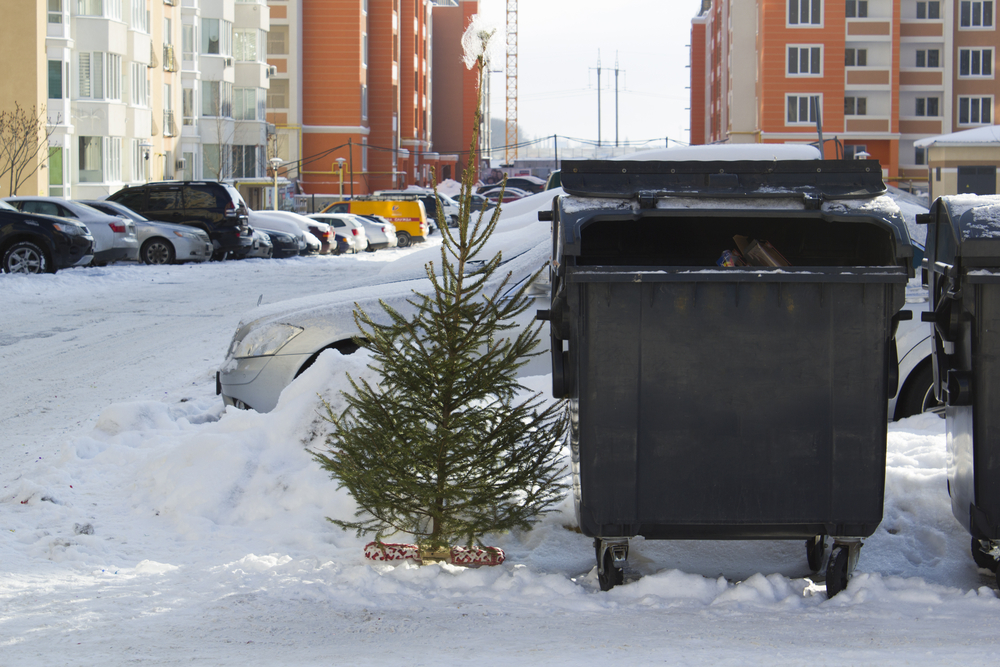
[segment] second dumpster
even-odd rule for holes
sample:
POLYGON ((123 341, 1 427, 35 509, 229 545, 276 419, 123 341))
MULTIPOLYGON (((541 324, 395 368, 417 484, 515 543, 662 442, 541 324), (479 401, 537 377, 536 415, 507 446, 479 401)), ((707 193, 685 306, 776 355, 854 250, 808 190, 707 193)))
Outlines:
POLYGON ((930 298, 930 310, 923 318, 933 323, 935 389, 938 399, 945 403, 947 442, 947 487, 954 515, 971 534, 971 553, 977 565, 997 572, 997 559, 992 555, 1000 546, 1000 196, 957 195, 937 198, 927 215, 918 217, 918 222, 929 222, 924 275, 930 298))
POLYGON ((580 529, 594 540, 601 589, 622 583, 630 536, 651 539, 805 539, 810 567, 821 570, 828 536, 835 542, 825 568, 829 595, 844 588, 857 560, 862 539, 872 534, 882 519, 888 399, 896 386, 895 327, 901 317, 913 248, 898 209, 885 192, 878 161, 679 162, 565 161, 561 167, 564 195, 553 201, 553 286, 550 318, 554 396, 570 400, 574 490, 580 529))

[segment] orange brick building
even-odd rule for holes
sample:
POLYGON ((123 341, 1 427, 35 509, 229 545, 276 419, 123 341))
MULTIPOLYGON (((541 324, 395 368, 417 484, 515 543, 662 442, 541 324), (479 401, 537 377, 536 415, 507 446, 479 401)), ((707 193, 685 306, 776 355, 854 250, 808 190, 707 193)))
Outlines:
MULTIPOLYGON (((269 64, 273 65, 272 92, 268 99, 268 120, 277 126, 277 155, 287 162, 280 174, 296 180, 304 193, 363 193, 431 182, 431 170, 455 172, 458 156, 435 154, 431 92, 434 86, 433 53, 436 44, 459 44, 466 20, 434 30, 431 23, 440 9, 429 0, 269 0, 274 38, 269 41, 269 64)), ((451 85, 459 89, 468 84, 468 77, 447 77, 451 85)), ((471 2, 450 9, 475 13, 477 3, 471 2)))
POLYGON ((826 158, 866 153, 879 160, 891 181, 927 178, 924 150, 914 147, 916 139, 993 123, 993 103, 998 89, 993 64, 1000 41, 996 29, 994 0, 704 0, 700 14, 692 21, 691 82, 691 143, 814 142, 818 140, 817 109, 821 118, 826 158))

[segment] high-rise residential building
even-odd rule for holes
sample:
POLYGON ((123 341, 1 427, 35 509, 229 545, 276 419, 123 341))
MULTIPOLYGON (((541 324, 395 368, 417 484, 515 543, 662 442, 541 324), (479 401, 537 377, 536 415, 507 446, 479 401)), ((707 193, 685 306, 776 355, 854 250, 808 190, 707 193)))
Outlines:
MULTIPOLYGON (((459 0, 455 2, 438 4, 433 10, 433 25, 434 45, 432 63, 434 78, 432 99, 434 103, 433 132, 435 150, 441 154, 443 166, 438 178, 452 178, 459 181, 468 161, 474 128, 476 107, 481 93, 475 71, 464 66, 461 36, 479 10, 479 0, 459 0), (450 169, 451 162, 457 164, 457 170, 450 169)), ((484 116, 477 148, 486 146, 488 131, 488 116, 484 116)), ((477 153, 473 164, 478 164, 481 153, 477 153)), ((484 99, 483 112, 487 112, 484 99)))
POLYGON ((39 178, 21 192, 46 193, 75 198, 101 198, 129 184, 162 179, 224 179, 266 177, 269 134, 264 105, 270 74, 266 54, 269 14, 264 0, 39 0, 1 0, 7 16, 16 17, 17 28, 8 23, 0 50, 8 63, 17 62, 0 87, 0 109, 44 105, 49 123, 48 154, 39 178))
POLYGON ((691 143, 816 142, 821 128, 826 157, 868 155, 879 160, 889 181, 918 180, 927 177, 925 151, 913 145, 917 139, 993 123, 994 101, 998 91, 994 60, 999 47, 994 0, 703 0, 701 11, 692 22, 691 55, 691 143))
MULTIPOLYGON (((435 125, 431 91, 437 91, 432 66, 438 41, 432 27, 438 7, 430 0, 268 0, 272 18, 269 63, 274 71, 267 106, 268 118, 277 130, 277 154, 285 163, 280 173, 296 181, 301 192, 321 194, 358 194, 431 182, 432 169, 439 180, 445 172, 454 174, 459 155, 438 155, 432 130, 435 125)), ((452 0, 440 4, 455 5, 452 0)), ((453 38, 460 40, 461 30, 453 38)))

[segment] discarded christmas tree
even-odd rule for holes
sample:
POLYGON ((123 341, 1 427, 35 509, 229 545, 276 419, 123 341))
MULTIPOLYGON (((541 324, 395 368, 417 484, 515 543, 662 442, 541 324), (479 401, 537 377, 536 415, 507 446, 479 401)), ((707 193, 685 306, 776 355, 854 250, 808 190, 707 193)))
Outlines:
MULTIPOLYGON (((338 416, 326 405, 333 428, 323 452, 311 452, 323 468, 352 495, 359 507, 354 521, 330 518, 336 525, 381 539, 397 533, 410 533, 422 548, 439 548, 456 543, 474 545, 487 533, 527 528, 565 493, 559 446, 566 422, 561 404, 546 404, 539 393, 526 396, 516 377, 519 369, 538 353, 540 325, 518 327, 513 320, 533 306, 527 291, 540 272, 518 284, 502 269, 503 256, 478 257, 498 224, 500 208, 472 217, 470 196, 475 178, 477 129, 474 133, 461 191, 458 228, 439 225, 443 238, 439 271, 431 262, 425 267, 432 293, 415 293, 399 311, 382 302, 383 316, 377 320, 358 307, 354 318, 362 334, 358 344, 371 351, 377 384, 349 377, 351 389, 343 393, 348 407, 338 416)), ((488 60, 487 49, 495 31, 482 30, 474 20, 463 38, 467 65, 477 68, 480 87, 488 60)), ((480 126, 481 108, 477 107, 475 129, 480 126)))

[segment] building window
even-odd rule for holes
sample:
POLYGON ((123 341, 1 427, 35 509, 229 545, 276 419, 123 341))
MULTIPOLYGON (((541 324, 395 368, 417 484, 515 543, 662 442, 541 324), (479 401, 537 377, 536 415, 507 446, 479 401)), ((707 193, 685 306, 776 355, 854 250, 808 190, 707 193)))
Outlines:
POLYGON ((50 146, 48 154, 49 188, 49 196, 63 196, 64 175, 63 174, 63 151, 62 147, 56 146, 50 146))
POLYGON ((196 107, 195 100, 195 90, 192 88, 182 88, 182 121, 183 125, 191 126, 195 126, 197 123, 195 112, 196 107))
POLYGON ((131 4, 131 28, 135 31, 147 34, 149 33, 149 13, 147 12, 145 3, 133 1, 131 4))
POLYGON ((848 96, 844 98, 845 103, 844 108, 844 114, 848 116, 859 115, 866 115, 866 110, 867 98, 863 97, 854 97, 848 96))
POLYGON ((992 68, 993 48, 984 48, 982 49, 959 49, 959 75, 965 77, 992 77, 992 68))
POLYGON ((232 148, 232 158, 233 172, 232 176, 235 178, 254 178, 258 176, 257 171, 258 162, 257 157, 259 147, 254 145, 234 145, 232 148))
POLYGON ((363 85, 361 87, 361 112, 362 118, 368 118, 368 103, 367 86, 363 85))
POLYGON ((959 110, 958 117, 958 125, 987 125, 992 124, 992 106, 993 96, 979 97, 967 97, 959 96, 958 101, 959 110))
POLYGON ((862 49, 849 48, 845 50, 845 66, 852 67, 863 67, 867 66, 867 49, 862 49))
POLYGON ((939 116, 939 98, 931 97, 929 98, 916 98, 916 116, 922 116, 935 117, 939 116))
POLYGON ((62 99, 63 95, 63 89, 62 74, 63 72, 62 61, 58 60, 48 60, 48 99, 62 99))
MULTIPOLYGON (((787 73, 790 75, 822 75, 822 46, 789 46, 787 53, 787 73)), ((414 87, 417 88, 416 82, 414 87)))
POLYGON ((864 18, 868 16, 868 4, 867 0, 846 0, 846 18, 864 18))
POLYGON ((962 0, 960 3, 960 27, 981 28, 993 27, 993 0, 962 0))
POLYGON ((362 36, 362 64, 367 67, 368 65, 368 55, 369 51, 368 46, 368 34, 364 33, 362 36))
POLYGON ((288 46, 289 26, 285 25, 271 25, 267 34, 267 49, 269 54, 280 55, 288 55, 288 46))
POLYGON ((916 50, 916 67, 921 68, 939 68, 940 66, 939 50, 935 49, 930 49, 926 50, 916 50))
POLYGON ((203 18, 202 25, 201 54, 232 56, 233 23, 224 20, 203 18))
POLYGON ((149 84, 147 70, 147 66, 141 63, 134 62, 130 64, 130 79, 131 97, 130 101, 133 106, 144 107, 148 106, 148 96, 149 84))
POLYGON ((79 98, 84 99, 121 101, 121 56, 116 54, 97 52, 80 52, 78 56, 78 69, 79 77, 78 84, 79 98))
POLYGON ((788 25, 809 25, 818 26, 822 25, 822 0, 788 0, 788 25))
POLYGON ((261 31, 257 29, 238 29, 234 31, 234 51, 233 55, 236 61, 251 62, 258 62, 261 31))
POLYGON ((926 165, 926 148, 922 147, 915 147, 914 152, 914 160, 916 165, 926 165))
POLYGON ((232 117, 233 83, 221 81, 202 81, 202 116, 217 117, 232 117))
POLYGON ((940 19, 940 0, 932 0, 927 2, 921 1, 916 2, 916 19, 940 19))
POLYGON ((48 23, 59 24, 63 23, 63 17, 62 0, 48 0, 47 6, 48 16, 48 23))
POLYGON ((234 88, 233 95, 233 118, 237 120, 258 120, 257 113, 257 88, 234 88))
POLYGON ((78 141, 79 145, 79 183, 99 183, 103 181, 102 170, 103 161, 102 150, 102 137, 90 136, 80 136, 78 141))
POLYGON ((267 92, 267 107, 273 109, 287 109, 289 106, 288 102, 289 90, 289 81, 286 79, 271 79, 269 88, 267 92))
POLYGON ((182 59, 185 60, 190 61, 194 59, 196 41, 195 40, 195 25, 185 24, 182 27, 182 59))
POLYGON ((787 125, 802 125, 815 124, 816 120, 816 110, 821 107, 821 96, 817 95, 786 95, 786 107, 787 111, 786 122, 787 125))

